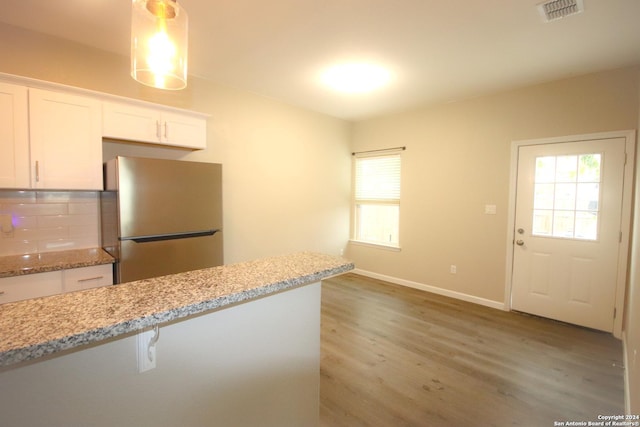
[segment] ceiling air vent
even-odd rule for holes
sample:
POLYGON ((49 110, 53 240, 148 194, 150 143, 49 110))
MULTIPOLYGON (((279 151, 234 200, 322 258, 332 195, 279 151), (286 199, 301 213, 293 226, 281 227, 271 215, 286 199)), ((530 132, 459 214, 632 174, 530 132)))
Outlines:
POLYGON ((552 0, 538 5, 538 9, 544 21, 549 22, 563 18, 572 15, 580 13, 584 11, 584 5, 583 0, 552 0))

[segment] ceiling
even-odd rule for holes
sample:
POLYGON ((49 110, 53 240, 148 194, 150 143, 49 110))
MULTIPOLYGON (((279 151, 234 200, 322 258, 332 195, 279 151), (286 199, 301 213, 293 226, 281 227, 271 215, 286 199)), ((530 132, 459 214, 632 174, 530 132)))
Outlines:
MULTIPOLYGON (((419 106, 473 97, 492 92, 604 70, 640 64, 640 0, 584 0, 585 12, 547 23, 543 21, 536 7, 540 0, 243 0, 224 1, 204 0, 179 0, 188 13, 190 31, 189 74, 263 95, 344 119, 357 120, 419 106), (369 94, 340 94, 322 86, 319 72, 339 61, 371 61, 389 68, 393 78, 387 86, 369 94)), ((54 1, 32 0, 0 0, 2 7, 0 21, 129 56, 130 0, 74 0, 54 1)))

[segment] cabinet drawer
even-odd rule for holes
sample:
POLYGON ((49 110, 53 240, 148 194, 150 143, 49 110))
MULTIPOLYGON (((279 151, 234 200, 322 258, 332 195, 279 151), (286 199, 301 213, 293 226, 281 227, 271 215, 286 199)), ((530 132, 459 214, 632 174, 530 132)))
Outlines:
POLYGON ((71 292, 103 286, 113 285, 112 264, 104 264, 95 266, 79 268, 64 270, 63 275, 63 286, 64 292, 71 292))
POLYGON ((62 271, 50 272, 3 278, 0 279, 0 303, 5 303, 34 298, 47 296, 62 293, 62 271))

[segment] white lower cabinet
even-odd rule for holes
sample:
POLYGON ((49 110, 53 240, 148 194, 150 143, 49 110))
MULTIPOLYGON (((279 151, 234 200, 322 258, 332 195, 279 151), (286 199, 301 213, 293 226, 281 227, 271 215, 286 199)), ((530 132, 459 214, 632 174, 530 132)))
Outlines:
POLYGON ((69 292, 88 289, 102 286, 113 285, 112 264, 101 265, 65 270, 63 272, 63 292, 69 292))
POLYGON ((24 275, 4 278, 0 278, 0 304, 41 297, 49 296, 62 293, 76 291, 113 284, 112 265, 107 264, 49 272, 24 275))
POLYGON ((0 279, 0 303, 7 303, 22 300, 52 295, 62 293, 62 271, 49 272, 9 277, 0 279))

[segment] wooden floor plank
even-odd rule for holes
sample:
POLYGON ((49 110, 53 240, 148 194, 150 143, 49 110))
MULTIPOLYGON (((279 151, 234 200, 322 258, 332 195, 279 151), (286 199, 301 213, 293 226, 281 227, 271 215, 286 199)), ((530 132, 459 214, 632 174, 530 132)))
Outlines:
POLYGON ((609 334, 523 314, 498 310, 352 274, 346 274, 322 282, 321 426, 553 426, 555 421, 597 421, 597 415, 623 414, 624 410, 624 394, 621 343, 609 334))

